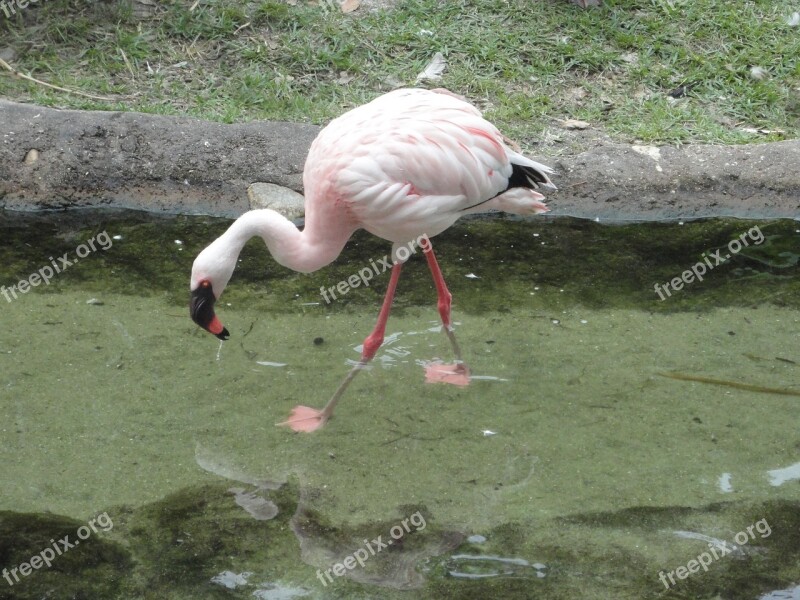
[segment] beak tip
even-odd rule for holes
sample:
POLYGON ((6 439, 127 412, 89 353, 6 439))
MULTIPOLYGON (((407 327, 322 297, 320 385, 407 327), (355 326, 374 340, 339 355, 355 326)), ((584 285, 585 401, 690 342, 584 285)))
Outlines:
POLYGON ((225 329, 224 326, 222 330, 219 334, 215 334, 217 338, 223 341, 224 341, 228 340, 230 336, 229 332, 226 327, 225 329))

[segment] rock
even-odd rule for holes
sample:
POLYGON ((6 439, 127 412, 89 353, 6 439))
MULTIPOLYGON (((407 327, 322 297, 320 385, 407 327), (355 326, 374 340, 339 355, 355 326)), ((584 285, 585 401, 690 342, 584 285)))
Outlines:
POLYGON ((261 209, 268 208, 276 211, 290 220, 296 220, 302 217, 304 213, 304 197, 291 189, 283 186, 268 183, 256 182, 249 186, 247 192, 251 209, 261 209))
POLYGON ((39 157, 39 153, 37 149, 32 149, 27 152, 23 162, 27 165, 31 165, 37 161, 39 157))
POLYGON ((0 49, 0 59, 1 59, 7 62, 14 62, 17 56, 15 51, 11 46, 0 49))

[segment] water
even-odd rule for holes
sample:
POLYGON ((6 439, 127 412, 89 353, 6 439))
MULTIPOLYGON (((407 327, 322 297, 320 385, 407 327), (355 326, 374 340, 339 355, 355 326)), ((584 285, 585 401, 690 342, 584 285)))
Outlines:
POLYGON ((567 219, 469 221, 433 240, 453 296, 456 334, 475 378, 468 388, 425 384, 422 365, 433 358, 451 359, 448 341, 438 327, 435 294, 424 260, 416 255, 404 269, 385 344, 372 366, 355 380, 327 427, 310 436, 275 427, 297 403, 321 407, 346 373, 376 317, 388 273, 328 304, 319 293, 387 254, 385 243, 359 234, 335 264, 312 275, 296 275, 272 262, 258 239, 250 243, 216 311, 233 336, 222 346, 188 318, 188 278, 194 256, 228 225, 223 220, 107 212, 62 214, 56 219, 2 215, 2 285, 10 286, 95 238, 95 248, 44 283, 6 302, 0 344, 0 561, 13 585, 0 578, 0 598, 716 598, 790 597, 800 580, 800 472, 798 468, 800 228, 796 222, 715 220, 687 223, 607 225, 567 219), (764 237, 662 301, 655 290, 757 226, 764 237), (55 544, 51 566, 19 567, 55 544), (688 570, 704 552, 710 556, 706 569, 688 570))

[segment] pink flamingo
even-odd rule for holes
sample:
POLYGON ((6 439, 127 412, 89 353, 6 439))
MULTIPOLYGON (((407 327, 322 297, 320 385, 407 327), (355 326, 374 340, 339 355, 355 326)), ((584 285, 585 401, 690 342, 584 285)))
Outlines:
MULTIPOLYGON (((230 336, 215 314, 214 305, 228 283, 243 245, 252 237, 260 236, 277 262, 298 272, 314 272, 335 260, 352 234, 361 228, 393 243, 393 264, 386 294, 374 329, 364 342, 360 362, 351 370, 322 410, 297 405, 284 423, 296 431, 312 432, 326 423, 349 383, 372 359, 383 342, 386 324, 404 260, 396 251, 413 240, 431 238, 450 227, 460 216, 472 213, 499 211, 522 215, 539 214, 548 210, 537 188, 556 190, 548 176, 552 169, 529 159, 510 147, 510 142, 470 104, 446 90, 398 89, 338 117, 320 132, 310 149, 304 168, 305 228, 301 231, 279 213, 268 209, 248 211, 236 220, 228 230, 199 254, 192 267, 190 314, 197 324, 224 341, 230 336)), ((438 293, 438 311, 455 356, 456 364, 428 367, 427 380, 466 385, 470 378, 453 331, 451 319, 451 296, 429 242, 421 242, 438 293)))

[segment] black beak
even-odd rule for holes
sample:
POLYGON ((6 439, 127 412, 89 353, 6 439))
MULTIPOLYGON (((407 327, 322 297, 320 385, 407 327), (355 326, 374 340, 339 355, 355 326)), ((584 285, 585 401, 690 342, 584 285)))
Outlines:
POLYGON ((216 300, 209 282, 203 281, 196 289, 191 292, 190 303, 190 313, 192 320, 204 329, 213 334, 221 340, 227 340, 229 337, 229 333, 216 316, 214 310, 214 305, 216 300))

